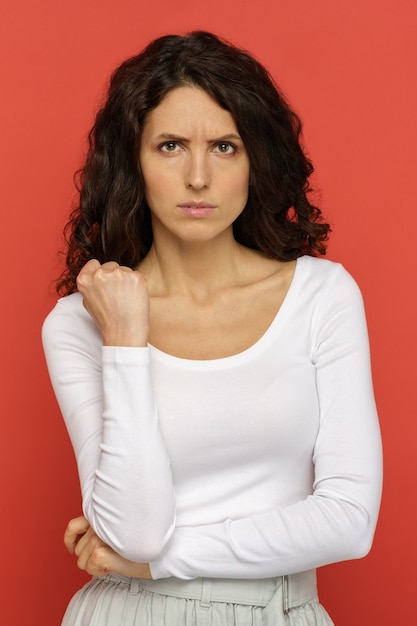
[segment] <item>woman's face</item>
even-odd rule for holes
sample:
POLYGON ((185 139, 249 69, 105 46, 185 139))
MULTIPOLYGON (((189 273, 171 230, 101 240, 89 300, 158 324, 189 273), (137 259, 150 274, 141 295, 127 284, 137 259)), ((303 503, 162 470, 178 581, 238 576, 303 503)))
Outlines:
POLYGON ((155 242, 160 234, 191 242, 207 241, 231 232, 232 224, 243 210, 247 202, 250 168, 248 155, 231 114, 222 108, 202 89, 184 85, 168 93, 158 106, 149 113, 143 128, 139 158, 145 184, 146 199, 152 215, 153 234, 155 242))

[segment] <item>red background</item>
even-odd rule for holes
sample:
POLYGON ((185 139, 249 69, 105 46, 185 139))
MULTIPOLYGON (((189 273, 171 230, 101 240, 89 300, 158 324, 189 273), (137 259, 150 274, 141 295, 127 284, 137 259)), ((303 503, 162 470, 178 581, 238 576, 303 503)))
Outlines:
POLYGON ((385 446, 385 488, 380 520, 372 553, 364 560, 330 566, 320 571, 321 598, 338 626, 410 624, 416 581, 415 443, 417 434, 415 390, 416 308, 415 253, 417 222, 415 203, 417 123, 416 57, 417 53, 415 0, 270 0, 152 1, 148 5, 132 0, 22 0, 3 0, 0 16, 1 74, 0 124, 1 128, 1 186, 2 342, 0 463, 1 488, 2 624, 56 626, 73 591, 85 580, 60 541, 67 519, 80 511, 77 476, 72 451, 48 381, 40 343, 40 325, 55 299, 51 285, 60 265, 55 252, 61 245, 61 232, 73 197, 72 174, 79 165, 85 148, 84 140, 111 69, 157 35, 199 28, 211 30, 250 50, 271 70, 304 120, 306 145, 316 165, 316 183, 321 191, 321 203, 334 229, 328 257, 342 261, 360 283, 366 302, 372 349, 375 386, 385 446))

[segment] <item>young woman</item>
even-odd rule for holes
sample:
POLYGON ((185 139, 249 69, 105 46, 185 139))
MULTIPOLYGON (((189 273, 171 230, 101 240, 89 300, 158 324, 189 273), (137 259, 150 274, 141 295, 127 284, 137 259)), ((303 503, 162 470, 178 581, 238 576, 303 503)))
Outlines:
POLYGON ((80 201, 69 222, 67 266, 59 282, 60 299, 44 324, 43 337, 50 376, 77 456, 85 516, 70 521, 64 542, 78 556, 78 566, 95 576, 73 599, 62 622, 67 626, 253 625, 325 625, 333 623, 318 601, 314 569, 330 562, 362 557, 370 550, 378 512, 381 486, 381 447, 370 372, 366 325, 361 297, 355 282, 340 265, 320 258, 330 228, 310 201, 308 179, 313 167, 300 148, 301 125, 263 67, 249 55, 209 33, 195 32, 187 36, 168 36, 155 40, 142 53, 122 64, 112 76, 108 97, 90 134, 90 148, 81 176, 80 201))

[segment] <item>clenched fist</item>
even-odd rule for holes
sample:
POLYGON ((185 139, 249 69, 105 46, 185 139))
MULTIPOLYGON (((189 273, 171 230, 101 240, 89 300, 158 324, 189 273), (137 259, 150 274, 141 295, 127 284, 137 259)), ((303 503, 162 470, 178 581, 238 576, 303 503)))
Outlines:
POLYGON ((77 287, 83 298, 84 306, 95 321, 101 332, 105 346, 143 347, 147 345, 149 330, 149 300, 146 279, 141 273, 112 261, 102 264, 94 259, 86 263, 77 277, 77 287))

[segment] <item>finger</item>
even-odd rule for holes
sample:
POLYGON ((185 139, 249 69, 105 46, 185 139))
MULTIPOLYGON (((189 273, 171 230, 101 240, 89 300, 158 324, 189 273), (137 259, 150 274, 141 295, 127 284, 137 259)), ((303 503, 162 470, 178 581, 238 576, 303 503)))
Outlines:
POLYGON ((96 259, 90 259, 82 268, 79 274, 80 275, 84 274, 88 274, 90 275, 94 274, 97 269, 101 267, 101 266, 100 262, 96 259))
POLYGON ((77 563, 78 568, 93 575, 97 575, 109 570, 108 562, 108 556, 111 550, 97 535, 93 534, 84 545, 82 550, 79 553, 77 545, 78 558, 77 563))
POLYGON ((105 263, 101 265, 101 270, 104 272, 111 272, 115 270, 116 269, 120 268, 119 264, 115 261, 108 261, 110 262, 105 262, 105 263))
POLYGON ((73 535, 75 534, 70 535, 66 534, 64 536, 64 544, 68 551, 72 554, 74 554, 77 546, 80 540, 84 535, 86 533, 79 533, 81 534, 73 535))
POLYGON ((79 291, 84 285, 86 286, 99 268, 102 266, 97 259, 91 259, 85 264, 79 273, 76 280, 77 288, 79 291))
POLYGON ((67 525, 65 533, 71 534, 76 534, 83 533, 87 531, 90 525, 87 519, 83 516, 79 516, 70 520, 67 525))
POLYGON ((99 576, 104 575, 114 570, 114 565, 112 565, 112 561, 114 561, 115 552, 105 544, 95 546, 91 553, 86 565, 86 571, 91 575, 99 576))
POLYGON ((79 539, 80 535, 84 534, 88 530, 89 526, 88 520, 83 516, 81 516, 70 520, 64 533, 64 543, 68 550, 73 554, 75 546, 79 539))
POLYGON ((87 548, 87 547, 93 538, 96 536, 94 531, 91 527, 83 534, 78 536, 78 539, 74 547, 74 554, 78 557, 87 549, 89 555, 92 548, 87 548))

